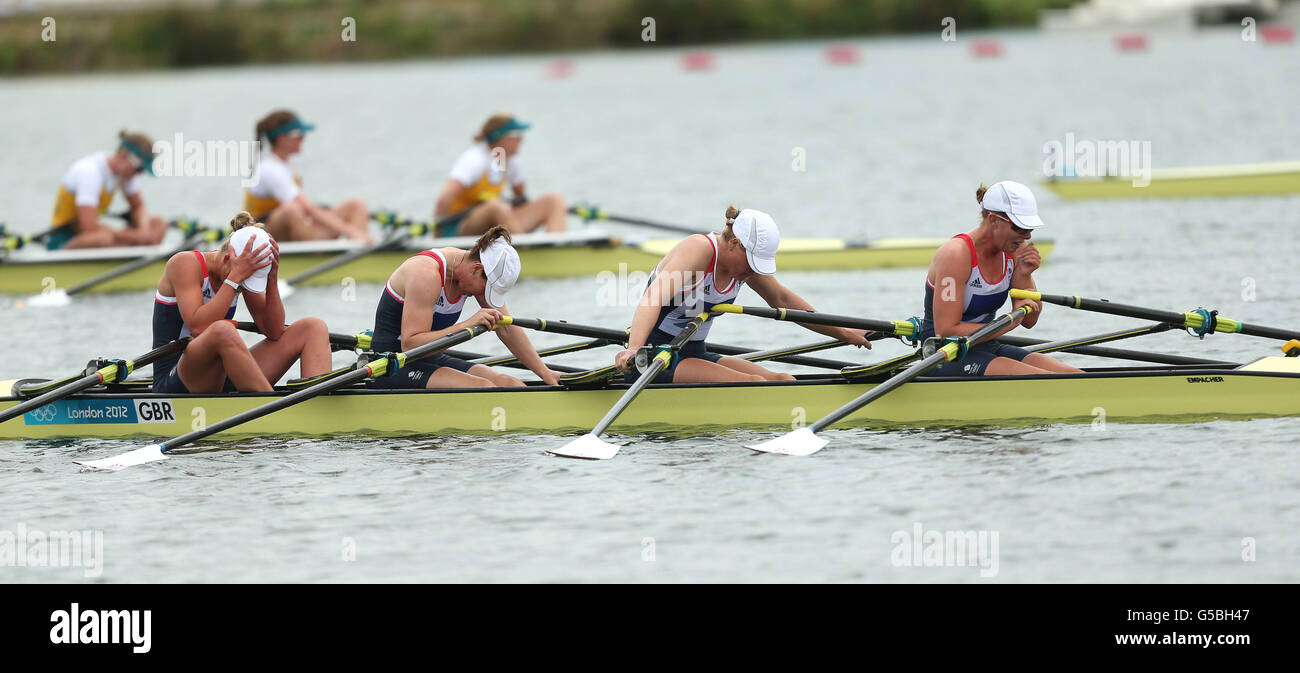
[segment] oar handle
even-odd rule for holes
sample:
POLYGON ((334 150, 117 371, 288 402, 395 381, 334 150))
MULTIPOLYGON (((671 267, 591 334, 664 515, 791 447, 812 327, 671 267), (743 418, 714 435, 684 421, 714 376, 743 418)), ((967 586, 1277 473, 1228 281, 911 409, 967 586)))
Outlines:
POLYGON ((1217 332, 1230 333, 1239 333, 1285 341, 1300 338, 1300 331, 1246 324, 1208 311, 1175 312, 1115 303, 1102 299, 1090 299, 1077 296, 1055 295, 1013 288, 1010 292, 1012 298, 1030 299, 1088 311, 1164 322, 1175 326, 1192 330, 1201 335, 1217 332), (1207 315, 1213 323, 1206 324, 1207 315))

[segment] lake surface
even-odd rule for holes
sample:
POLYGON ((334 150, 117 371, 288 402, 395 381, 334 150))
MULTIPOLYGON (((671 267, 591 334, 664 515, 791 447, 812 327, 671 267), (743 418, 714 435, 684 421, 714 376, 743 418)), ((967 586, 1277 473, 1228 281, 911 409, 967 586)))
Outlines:
MULTIPOLYGON (((712 71, 684 72, 674 50, 318 67, 304 66, 9 80, 0 85, 0 128, 5 128, 4 218, 14 229, 40 230, 48 219, 56 183, 71 160, 109 147, 119 127, 143 128, 161 139, 245 140, 266 111, 287 105, 318 125, 299 160, 307 192, 323 202, 360 194, 373 205, 425 218, 451 164, 488 113, 506 109, 535 124, 523 147, 530 193, 557 191, 619 213, 683 224, 720 225, 728 203, 769 211, 787 236, 897 237, 948 236, 971 228, 979 215, 973 192, 980 183, 1013 178, 1035 187, 1056 251, 1036 276, 1041 289, 1174 310, 1211 307, 1241 321, 1300 326, 1295 260, 1300 197, 1064 202, 1040 187, 1045 143, 1068 139, 1151 142, 1151 164, 1161 167, 1296 159, 1300 128, 1294 123, 1300 67, 1295 47, 1267 47, 1228 32, 1153 36, 1150 53, 1118 54, 1107 36, 1004 33, 1005 58, 975 61, 966 35, 954 45, 933 36, 860 41, 861 63, 844 67, 824 63, 822 42, 718 48, 712 71), (574 62, 570 78, 547 79, 548 65, 561 57, 574 62)), ((567 438, 541 435, 294 438, 202 442, 197 453, 115 474, 81 473, 70 460, 116 453, 139 443, 100 440, 0 442, 0 530, 103 531, 102 571, 91 578, 80 568, 0 568, 5 582, 377 582, 444 581, 1293 582, 1300 578, 1300 464, 1295 455, 1300 418, 1179 424, 1038 425, 1012 428, 831 429, 832 447, 807 460, 753 454, 738 447, 755 433, 615 435, 629 446, 613 461, 559 460, 542 452, 567 438), (996 568, 900 566, 899 554, 918 530, 996 535, 996 568)), ((93 356, 139 354, 149 346, 151 296, 141 293, 78 297, 70 308, 37 311, 0 297, 5 377, 68 375, 93 356)), ((921 313, 923 269, 780 274, 783 281, 823 310, 894 320, 921 313)), ((624 327, 632 307, 599 305, 596 278, 526 279, 510 301, 515 314, 624 327)), ((238 178, 155 178, 144 183, 146 201, 159 212, 225 222, 241 204, 238 178)), ((339 287, 306 288, 285 301, 290 316, 320 315, 339 333, 370 328, 381 284, 362 285, 351 302, 339 287)), ((1201 341, 1175 331, 1120 345, 1243 362, 1275 352, 1273 342, 1217 334, 1201 341)), ((817 340, 799 327, 736 316, 718 321, 714 340, 765 347, 817 340)), ((1078 336, 1133 325, 1136 321, 1049 307, 1032 337, 1078 336)), ((869 354, 844 348, 825 355, 859 361, 906 352, 892 341, 869 354)), ((608 364, 613 348, 557 359, 574 366, 608 364)), ((484 337, 474 350, 505 352, 493 337, 484 337)), ((1062 356, 1080 366, 1113 364, 1079 356, 1062 356)), ((540 333, 539 347, 573 339, 540 333)))

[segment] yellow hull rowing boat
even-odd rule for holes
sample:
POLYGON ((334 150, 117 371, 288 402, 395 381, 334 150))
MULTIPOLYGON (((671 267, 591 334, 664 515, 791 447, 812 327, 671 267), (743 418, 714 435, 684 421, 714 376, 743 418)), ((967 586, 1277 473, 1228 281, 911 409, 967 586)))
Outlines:
MULTIPOLYGON (((1260 416, 1300 416, 1300 358, 1266 357, 1241 367, 1161 366, 1092 369, 1084 373, 1031 377, 919 378, 845 419, 844 426, 1016 425, 1067 422, 1180 422, 1260 416)), ((534 385, 524 389, 377 391, 356 388, 311 399, 236 427, 220 436, 488 433, 512 432, 543 433, 587 431, 625 391, 625 385, 595 390, 572 390, 534 385)), ((881 381, 847 382, 835 375, 813 375, 794 382, 720 384, 650 385, 611 429, 614 433, 653 430, 706 434, 723 427, 743 426, 785 430, 814 421, 874 387, 881 381)), ((172 437, 254 408, 283 393, 211 395, 156 395, 149 393, 88 393, 50 404, 0 425, 0 439, 14 440, 65 437, 172 437)), ((0 411, 20 403, 20 399, 0 397, 0 411)), ((15 382, 0 382, 0 390, 11 391, 15 382)))

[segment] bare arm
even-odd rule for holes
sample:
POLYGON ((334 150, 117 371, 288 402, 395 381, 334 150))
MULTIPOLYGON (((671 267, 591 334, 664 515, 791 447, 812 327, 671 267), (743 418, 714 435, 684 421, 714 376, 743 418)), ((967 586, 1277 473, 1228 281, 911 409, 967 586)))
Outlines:
POLYGON ((167 281, 172 287, 183 322, 193 335, 198 336, 212 324, 223 319, 236 295, 235 290, 224 283, 219 284, 211 301, 204 304, 202 290, 202 270, 199 262, 191 252, 183 252, 175 255, 166 263, 164 274, 167 281))
POLYGON ((100 220, 98 211, 95 206, 77 206, 77 215, 78 233, 87 233, 98 230, 104 227, 103 223, 100 220))
POLYGON ((143 228, 148 219, 148 213, 140 193, 125 195, 130 208, 130 218, 129 225, 136 228, 143 228))
MULTIPOLYGON (((941 337, 968 336, 981 328, 984 324, 961 322, 965 287, 971 271, 969 250, 960 239, 951 239, 938 250, 932 264, 934 275, 930 280, 934 287, 932 308, 935 334, 941 337)), ((999 336, 1014 328, 1013 324, 995 336, 999 336)))
POLYGON ((483 309, 467 319, 441 330, 431 330, 433 307, 442 290, 442 281, 433 259, 421 258, 414 263, 421 266, 405 270, 412 282, 407 282, 401 329, 401 349, 407 351, 477 324, 484 324, 490 327, 500 320, 501 313, 493 309, 483 309))
POLYGON ((454 179, 448 179, 445 183, 435 202, 434 215, 435 219, 440 219, 449 214, 452 205, 456 198, 466 187, 458 181, 454 179))
POLYGON ((255 293, 247 290, 243 292, 245 302, 260 332, 270 341, 277 341, 284 332, 285 313, 278 287, 278 246, 272 238, 270 242, 272 250, 271 264, 265 293, 255 293))
MULTIPOLYGON (((1026 242, 1015 252, 1016 267, 1013 277, 1012 284, 1013 288, 1028 290, 1037 290, 1032 274, 1041 265, 1041 257, 1032 242, 1026 242)), ((1029 305, 1033 306, 1033 311, 1020 322, 1027 329, 1033 328, 1036 324, 1042 310, 1042 302, 1027 299, 1014 299, 1012 305, 1014 311, 1024 305, 1029 305)))
MULTIPOLYGON (((546 383, 550 385, 558 385, 558 374, 545 365, 528 338, 523 329, 510 325, 502 325, 496 329, 497 336, 506 347, 517 359, 546 383)), ((500 312, 504 315, 510 315, 507 307, 503 306, 500 312)))
MULTIPOLYGON (((770 307, 777 308, 786 308, 809 311, 815 311, 814 307, 796 293, 782 284, 773 276, 756 275, 750 279, 749 284, 770 307)), ((870 343, 866 339, 866 332, 838 327, 799 323, 803 328, 855 345, 870 347, 870 343)))

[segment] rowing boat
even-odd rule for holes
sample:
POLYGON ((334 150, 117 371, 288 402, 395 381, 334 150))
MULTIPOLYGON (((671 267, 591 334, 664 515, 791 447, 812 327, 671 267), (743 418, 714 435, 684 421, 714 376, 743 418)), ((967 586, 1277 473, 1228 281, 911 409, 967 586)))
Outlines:
POLYGON ((1046 186, 1058 195, 1067 199, 1107 198, 1274 195, 1300 193, 1300 161, 1249 164, 1152 170, 1149 184, 1140 187, 1143 181, 1132 176, 1082 177, 1053 178, 1045 182, 1046 186))
MULTIPOLYGON (((540 233, 514 236, 526 277, 551 278, 650 270, 679 239, 637 239, 615 236, 592 227, 559 235, 540 233)), ((30 248, 0 254, 0 294, 29 295, 69 287, 144 256, 178 245, 169 241, 158 247, 89 249, 52 251, 30 248)), ((925 266, 945 239, 884 239, 868 244, 829 238, 782 239, 778 260, 783 270, 850 270, 925 266)), ((403 260, 415 251, 436 247, 472 248, 476 237, 431 238, 411 238, 399 249, 365 255, 307 280, 307 284, 336 285, 344 281, 382 283, 403 260)), ((343 240, 303 242, 287 242, 280 245, 280 277, 285 280, 358 247, 355 242, 343 240)), ((145 290, 156 286, 164 265, 160 261, 95 286, 90 292, 145 290)), ((1053 247, 1052 241, 1036 241, 1040 253, 1046 257, 1053 247)))
MULTIPOLYGON (((921 377, 847 418, 841 425, 973 426, 1110 421, 1135 422, 1187 422, 1229 418, 1300 416, 1300 358, 1272 356, 1239 367, 1165 366, 1093 368, 1079 374, 966 378, 921 377)), ((627 389, 622 385, 582 391, 530 384, 526 389, 426 390, 373 390, 355 388, 317 397, 226 431, 220 436, 403 434, 587 431, 627 389)), ((649 385, 613 428, 614 433, 663 430, 697 432, 737 426, 786 430, 835 410, 882 382, 885 376, 851 383, 836 375, 806 375, 793 382, 649 385)), ((0 426, 0 439, 161 437, 186 432, 251 409, 285 393, 239 393, 224 395, 157 395, 150 393, 90 392, 50 404, 0 426)), ((0 398, 0 412, 21 402, 15 397, 0 398)), ((16 381, 0 382, 0 390, 12 391, 16 381)))

